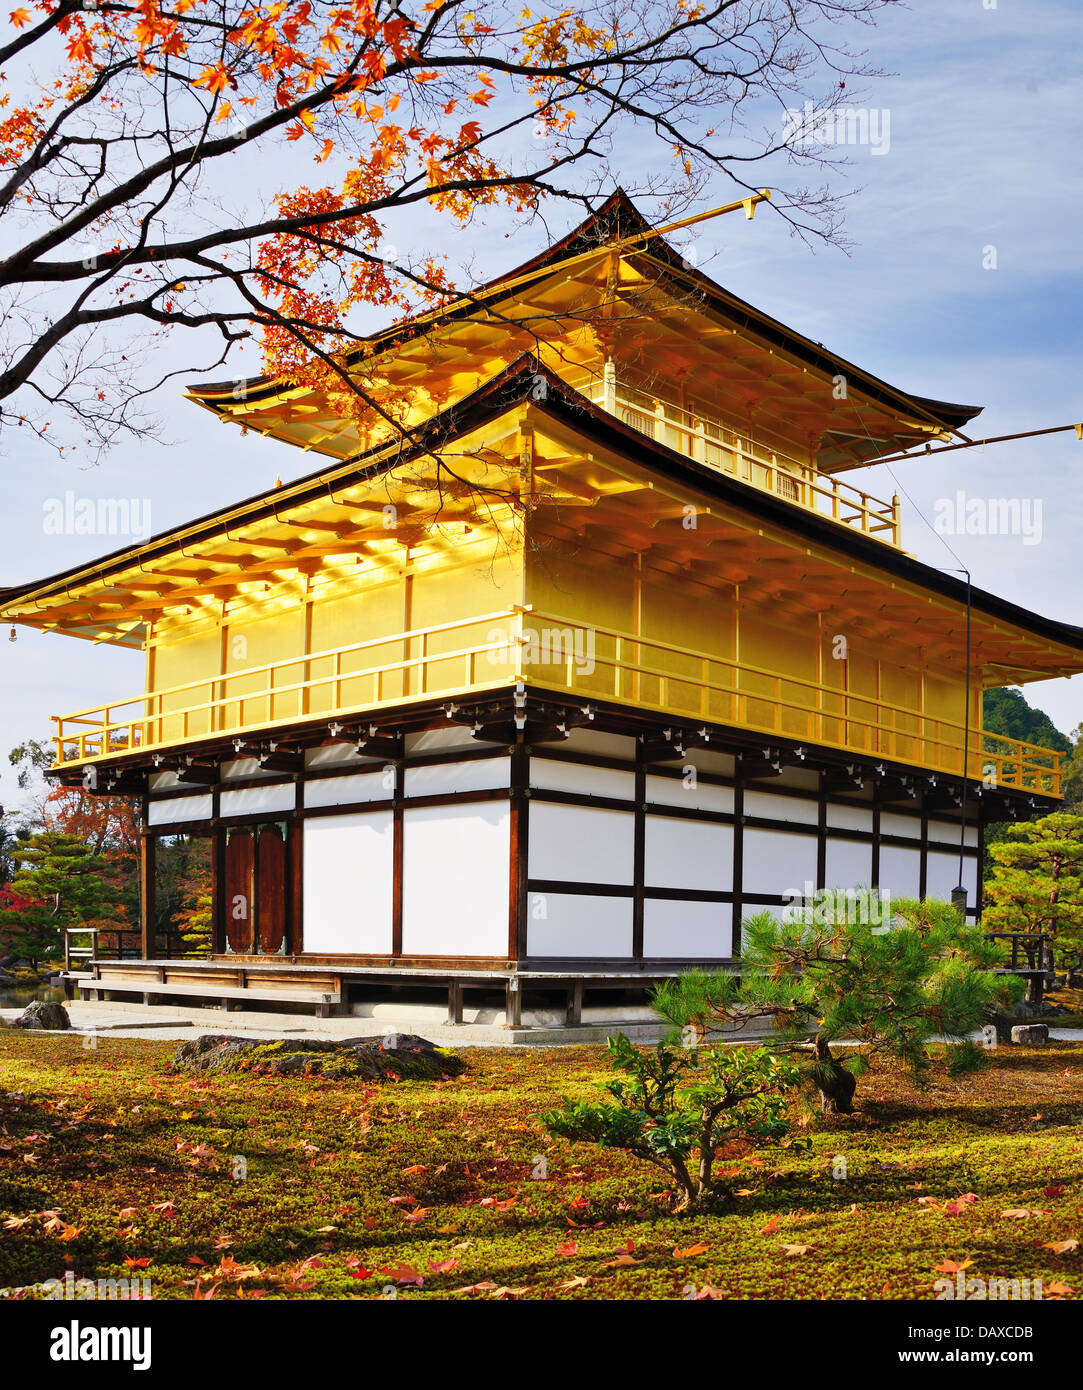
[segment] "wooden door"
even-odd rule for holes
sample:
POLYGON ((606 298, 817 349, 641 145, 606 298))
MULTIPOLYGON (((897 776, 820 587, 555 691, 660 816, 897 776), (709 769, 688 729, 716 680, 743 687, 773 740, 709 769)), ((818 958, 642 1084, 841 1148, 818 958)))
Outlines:
POLYGON ((257 849, 256 925, 258 936, 258 948, 261 954, 277 954, 282 951, 287 931, 287 853, 284 825, 271 824, 259 827, 257 849))
POLYGON ((225 930, 229 949, 236 953, 251 953, 255 943, 253 890, 255 855, 255 836, 249 828, 229 831, 225 852, 225 930))

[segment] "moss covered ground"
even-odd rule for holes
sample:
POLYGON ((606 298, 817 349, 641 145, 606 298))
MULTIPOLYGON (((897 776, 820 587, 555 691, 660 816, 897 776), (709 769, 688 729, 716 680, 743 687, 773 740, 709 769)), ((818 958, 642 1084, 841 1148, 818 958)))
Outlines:
POLYGON ((723 1165, 730 1193, 717 1212, 677 1217, 668 1212, 664 1175, 625 1155, 551 1139, 537 1117, 564 1096, 588 1096, 609 1074, 602 1049, 468 1050, 468 1071, 455 1079, 384 1082, 239 1074, 193 1075, 169 1068, 175 1043, 101 1038, 88 1050, 79 1037, 31 1036, 0 1030, 0 1287, 25 1288, 52 1278, 150 1278, 155 1299, 538 1298, 542 1299, 823 1298, 928 1299, 950 1266, 965 1265, 967 1276, 1043 1279, 1045 1297, 1078 1298, 1083 1286, 1083 1043, 996 1049, 984 1071, 954 1080, 940 1064, 924 1093, 889 1066, 862 1078, 854 1117, 807 1115, 812 1151, 745 1154, 723 1165))

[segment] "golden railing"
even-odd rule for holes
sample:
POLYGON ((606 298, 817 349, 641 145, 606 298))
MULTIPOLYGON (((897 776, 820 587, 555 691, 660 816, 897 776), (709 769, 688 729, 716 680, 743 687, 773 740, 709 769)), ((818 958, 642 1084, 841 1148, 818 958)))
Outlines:
POLYGON ((690 458, 809 510, 901 548, 900 507, 898 496, 887 503, 831 475, 822 474, 814 466, 760 445, 723 422, 659 397, 610 381, 596 378, 580 389, 589 399, 634 428, 690 458))
MULTIPOLYGON (((204 678, 55 718, 56 766, 181 745, 220 735, 248 735, 318 717, 355 716, 425 698, 464 696, 520 680, 587 699, 610 700, 679 718, 747 729, 957 776, 963 771, 964 723, 853 689, 807 679, 677 645, 517 607, 204 678)), ((974 727, 969 730, 968 776, 990 785, 1060 796, 1060 753, 974 727)))
POLYGON ((365 641, 209 676, 54 718, 55 766, 187 743, 220 735, 238 735, 276 728, 315 716, 337 716, 375 710, 434 695, 460 695, 506 683, 515 657, 508 652, 522 611, 506 609, 461 620, 377 637, 365 641), (456 642, 453 635, 487 626, 494 639, 456 642))
POLYGON ((969 777, 987 784, 1060 797, 1060 752, 971 726, 968 739, 964 723, 868 694, 609 628, 585 625, 568 618, 526 611, 527 648, 520 665, 530 683, 576 693, 579 697, 611 700, 694 721, 727 725, 916 766, 937 773, 962 775, 965 739, 969 777))

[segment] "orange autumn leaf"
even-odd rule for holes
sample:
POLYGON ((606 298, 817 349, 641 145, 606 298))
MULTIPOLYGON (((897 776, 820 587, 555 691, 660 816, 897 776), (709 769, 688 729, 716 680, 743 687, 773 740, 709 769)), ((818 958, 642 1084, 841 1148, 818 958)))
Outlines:
POLYGON ((9 21, 14 27, 19 28, 25 27, 30 21, 31 17, 30 13, 25 8, 19 7, 9 13, 9 21))
POLYGON ((676 1258, 691 1258, 707 1252, 710 1248, 708 1244, 702 1243, 698 1243, 684 1249, 678 1248, 673 1249, 673 1256, 676 1258))
POLYGON ((974 1260, 971 1257, 961 1262, 956 1262, 946 1259, 940 1264, 934 1267, 934 1272, 946 1274, 956 1274, 968 1268, 974 1264, 974 1260))
POLYGON ((76 34, 67 44, 68 56, 75 62, 91 62, 94 56, 94 46, 88 35, 84 33, 76 34))
POLYGON ((215 95, 236 85, 231 74, 224 64, 220 62, 213 67, 205 67, 200 74, 194 81, 194 85, 205 89, 215 95))

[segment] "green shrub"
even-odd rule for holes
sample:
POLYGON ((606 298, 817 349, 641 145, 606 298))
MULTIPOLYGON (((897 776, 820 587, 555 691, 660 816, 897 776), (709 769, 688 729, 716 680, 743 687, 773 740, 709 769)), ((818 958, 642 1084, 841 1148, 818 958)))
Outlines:
POLYGON ((719 1185, 714 1173, 716 1150, 740 1141, 754 1148, 771 1144, 804 1148, 808 1141, 793 1134, 787 1114, 786 1093, 800 1080, 797 1068, 765 1050, 720 1046, 685 1050, 663 1041, 654 1050, 637 1048, 622 1033, 608 1042, 611 1067, 625 1076, 602 1084, 613 1102, 569 1102, 541 1117, 549 1132, 571 1140, 626 1150, 662 1170, 676 1185, 676 1211, 703 1206, 719 1193, 719 1185))

